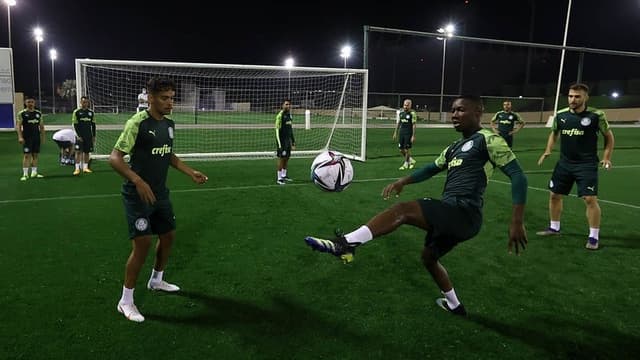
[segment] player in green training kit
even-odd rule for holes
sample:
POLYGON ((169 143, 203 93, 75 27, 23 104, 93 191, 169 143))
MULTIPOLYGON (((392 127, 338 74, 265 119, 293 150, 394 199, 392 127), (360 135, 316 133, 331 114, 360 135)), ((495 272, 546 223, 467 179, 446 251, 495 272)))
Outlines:
POLYGON ((96 126, 94 117, 95 113, 89 108, 90 102, 88 96, 81 96, 81 107, 74 110, 72 117, 72 122, 76 135, 76 142, 75 169, 73 173, 74 176, 80 175, 80 171, 86 173, 92 173, 88 166, 89 162, 90 154, 93 150, 96 136, 96 126))
POLYGON ((415 140, 415 136, 417 117, 416 112, 412 110, 412 100, 406 98, 403 103, 403 111, 399 113, 399 119, 392 137, 394 141, 398 137, 398 146, 404 160, 403 165, 398 169, 400 170, 413 169, 416 162, 411 156, 410 151, 415 140))
POLYGON ((294 150, 296 145, 293 132, 291 109, 291 101, 287 99, 282 103, 282 108, 276 116, 275 126, 276 144, 277 148, 276 153, 277 159, 277 172, 276 183, 280 185, 284 185, 288 182, 294 181, 287 175, 288 162, 291 155, 291 151, 294 150))
POLYGON ((191 168, 181 161, 173 152, 174 134, 175 126, 174 121, 166 117, 172 112, 176 86, 172 80, 157 78, 149 80, 148 87, 150 109, 137 113, 128 120, 123 131, 117 141, 109 159, 111 166, 126 179, 122 187, 122 194, 132 247, 126 266, 122 295, 116 309, 131 321, 140 322, 145 321, 134 303, 133 293, 139 273, 152 244, 152 235, 157 234, 158 238, 155 260, 151 276, 147 284, 147 289, 174 292, 181 288, 162 279, 175 236, 176 222, 166 182, 169 165, 191 177, 195 183, 204 184, 208 178, 204 174, 191 168), (124 160, 124 154, 130 154, 129 166, 124 160))
POLYGON ((472 238, 480 231, 482 220, 483 194, 495 165, 511 179, 512 207, 512 217, 509 228, 508 249, 517 253, 526 246, 527 238, 524 223, 524 213, 527 191, 527 180, 515 156, 502 137, 481 127, 482 103, 478 96, 461 96, 452 103, 452 121, 456 131, 461 132, 463 137, 446 148, 435 161, 386 186, 381 194, 385 200, 394 194, 398 196, 406 185, 424 181, 443 171, 448 171, 441 200, 426 198, 398 203, 371 218, 365 225, 345 235, 337 234, 336 238, 330 240, 309 236, 305 238, 306 243, 315 250, 332 254, 348 262, 354 259, 355 248, 373 239, 392 232, 404 223, 423 229, 427 232, 422 253, 423 264, 433 278, 444 297, 435 300, 440 307, 455 314, 466 315, 466 310, 458 299, 446 270, 439 260, 459 243, 472 238))
POLYGON ((498 134, 504 138, 510 148, 513 148, 513 135, 519 131, 524 127, 525 123, 522 119, 519 114, 512 111, 512 105, 511 101, 503 101, 503 110, 496 113, 491 121, 491 126, 494 132, 498 134))
POLYGON ((601 218, 601 210, 598 203, 598 165, 599 161, 597 151, 598 136, 602 133, 605 143, 603 157, 600 163, 604 169, 609 170, 611 166, 611 157, 614 146, 614 136, 610 128, 603 111, 587 106, 589 89, 587 85, 578 83, 570 86, 568 97, 569 107, 559 111, 553 120, 552 131, 549 135, 545 151, 537 162, 540 166, 550 154, 558 138, 561 139, 560 157, 555 166, 549 185, 550 194, 549 205, 550 227, 536 233, 543 236, 560 234, 560 219, 563 206, 563 195, 568 195, 575 181, 577 188, 577 195, 583 199, 586 206, 586 214, 589 226, 589 233, 585 248, 596 251, 599 247, 599 234, 601 218))
POLYGON ((26 96, 25 103, 26 108, 18 112, 15 127, 18 137, 18 141, 23 147, 23 175, 19 180, 26 181, 29 177, 29 167, 31 167, 31 178, 41 178, 44 176, 38 173, 38 161, 41 144, 44 140, 45 133, 43 117, 40 111, 35 108, 35 98, 31 96, 26 96))

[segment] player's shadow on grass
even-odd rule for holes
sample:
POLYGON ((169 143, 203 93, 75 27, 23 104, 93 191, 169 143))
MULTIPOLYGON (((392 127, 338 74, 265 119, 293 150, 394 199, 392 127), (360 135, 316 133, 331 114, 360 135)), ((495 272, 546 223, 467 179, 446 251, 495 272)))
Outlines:
POLYGON ((607 234, 602 237, 600 243, 600 248, 604 248, 609 247, 613 248, 636 249, 640 249, 640 242, 638 241, 637 234, 628 233, 626 234, 607 234))
POLYGON ((575 321, 566 317, 562 318, 534 317, 522 320, 518 323, 509 324, 480 315, 470 314, 468 319, 504 337, 515 339, 548 353, 550 358, 567 359, 610 359, 637 358, 640 354, 640 337, 625 333, 609 327, 605 327, 589 321, 575 321))
POLYGON ((204 311, 194 311, 193 315, 144 314, 147 319, 175 324, 183 324, 197 327, 212 328, 227 331, 234 331, 239 335, 243 337, 248 346, 256 346, 261 349, 273 349, 274 351, 286 353, 292 349, 303 348, 309 353, 321 353, 328 348, 344 347, 349 349, 360 348, 365 349, 369 346, 373 346, 379 349, 383 348, 390 353, 401 353, 403 349, 398 349, 394 344, 385 343, 384 339, 368 334, 359 334, 347 328, 348 324, 346 320, 338 322, 323 319, 321 314, 316 314, 300 305, 281 297, 273 297, 271 307, 263 307, 229 298, 212 296, 200 293, 187 291, 181 291, 175 295, 186 298, 204 307, 204 311), (327 347, 327 343, 333 344, 327 347))

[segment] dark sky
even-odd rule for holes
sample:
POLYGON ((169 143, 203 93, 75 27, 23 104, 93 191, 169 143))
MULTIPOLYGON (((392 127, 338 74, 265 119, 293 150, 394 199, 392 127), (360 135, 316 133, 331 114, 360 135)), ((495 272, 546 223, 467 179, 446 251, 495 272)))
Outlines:
MULTIPOLYGON (((449 21, 463 25, 468 36, 528 41, 531 15, 531 4, 535 2, 534 42, 561 44, 568 3, 564 0, 478 0, 418 1, 371 1, 364 5, 343 1, 250 2, 246 1, 125 1, 17 0, 18 4, 11 9, 11 27, 16 77, 16 90, 31 93, 37 88, 36 44, 31 31, 37 24, 45 31, 44 40, 40 45, 41 81, 45 90, 50 88, 51 80, 51 64, 48 54, 50 48, 55 47, 60 55, 55 64, 56 83, 74 77, 74 58, 117 59, 270 65, 282 65, 285 58, 292 55, 299 66, 342 67, 343 61, 339 56, 339 49, 345 42, 352 44, 355 53, 349 61, 349 67, 362 67, 363 26, 367 25, 429 32, 449 21)), ((640 52, 640 0, 573 0, 568 45, 640 52)), ((8 46, 6 15, 0 28, 0 46, 8 46)))

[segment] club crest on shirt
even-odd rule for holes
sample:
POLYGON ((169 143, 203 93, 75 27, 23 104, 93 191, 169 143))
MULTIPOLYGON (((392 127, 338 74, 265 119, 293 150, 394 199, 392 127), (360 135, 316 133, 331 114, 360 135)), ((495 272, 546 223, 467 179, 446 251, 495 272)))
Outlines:
POLYGON ((148 222, 146 218, 137 218, 135 222, 135 228, 139 231, 143 231, 147 230, 148 226, 148 222))
POLYGON ((509 115, 508 119, 511 120, 513 119, 513 115, 509 115))
POLYGON ((469 151, 473 146, 474 145, 473 140, 469 140, 461 147, 461 151, 464 152, 469 151))
POLYGON ((582 118, 580 123, 581 123, 582 126, 589 126, 591 123, 591 119, 587 117, 583 117, 585 118, 582 118))
POLYGON ((408 114, 404 117, 408 120, 410 119, 410 115, 408 114))
POLYGON ((168 129, 168 134, 170 139, 173 139, 174 138, 174 134, 173 129, 174 128, 170 127, 168 129))

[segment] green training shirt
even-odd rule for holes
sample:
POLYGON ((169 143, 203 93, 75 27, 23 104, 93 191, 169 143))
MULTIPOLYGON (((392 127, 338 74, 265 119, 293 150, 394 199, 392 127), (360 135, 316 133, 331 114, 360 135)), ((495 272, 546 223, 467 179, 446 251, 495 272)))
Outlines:
MULTIPOLYGON (((148 183, 156 194, 167 192, 166 179, 173 149, 174 132, 175 126, 174 121, 166 117, 160 120, 153 119, 147 110, 136 114, 126 122, 125 127, 113 148, 131 155, 129 163, 132 170, 148 183)), ((128 180, 126 185, 133 186, 128 180)))
POLYGON ((276 137, 278 148, 286 147, 295 144, 292 125, 292 117, 290 112, 286 112, 282 109, 276 116, 275 128, 276 132, 276 137))
POLYGON ((442 197, 443 200, 452 199, 465 199, 468 204, 481 208, 483 204, 483 197, 488 181, 492 174, 495 167, 502 167, 514 160, 515 156, 503 138, 487 129, 481 129, 469 137, 457 140, 445 149, 435 161, 436 166, 442 169, 447 169, 447 175, 442 197))
POLYGON ((399 113, 399 121, 398 126, 399 130, 399 134, 404 135, 413 135, 413 127, 417 120, 417 115, 415 111, 411 110, 409 111, 403 111, 399 113))
POLYGON ((18 117, 19 121, 22 126, 22 133, 24 138, 35 138, 40 136, 40 126, 42 119, 42 115, 39 110, 29 111, 26 108, 18 112, 18 117))
POLYGON ((94 137, 96 133, 95 123, 94 116, 94 112, 90 109, 77 108, 73 111, 72 116, 72 124, 77 135, 84 138, 87 137, 94 137))
POLYGON ((520 115, 514 112, 498 111, 494 116, 490 122, 498 124, 498 132, 501 134, 506 135, 514 129, 516 123, 525 124, 520 115))
POLYGON ((609 129, 609 124, 603 111, 588 106, 582 113, 575 113, 566 108, 559 111, 554 119, 552 129, 555 134, 560 134, 561 144, 561 150, 560 159, 571 162, 598 162, 597 147, 599 133, 605 134, 609 129))

